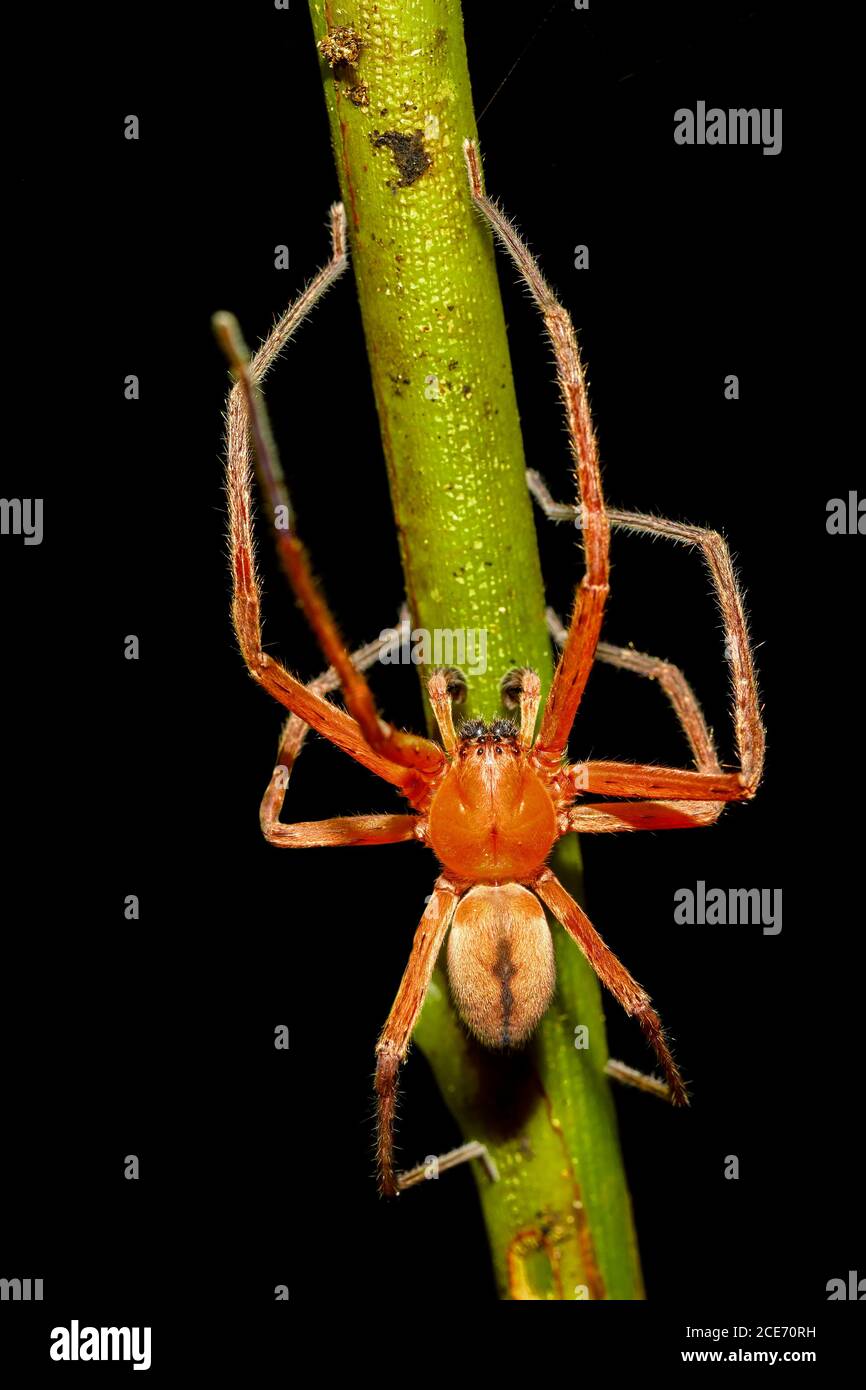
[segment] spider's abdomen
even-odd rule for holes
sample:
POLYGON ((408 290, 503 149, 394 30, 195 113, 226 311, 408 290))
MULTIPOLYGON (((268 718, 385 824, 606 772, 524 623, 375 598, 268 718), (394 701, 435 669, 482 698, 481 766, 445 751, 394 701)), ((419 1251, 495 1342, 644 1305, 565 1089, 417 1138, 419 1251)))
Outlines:
POLYGON ((433 798, 428 815, 428 842, 446 869, 459 879, 482 883, 501 883, 530 880, 544 863, 557 835, 557 821, 553 802, 547 788, 514 740, 483 737, 462 741, 459 753, 433 798))
POLYGON ((499 1048, 518 1045, 527 1038, 547 1009, 555 984, 554 948, 545 915, 539 901, 525 888, 512 883, 497 887, 475 886, 459 901, 447 942, 447 964, 452 993, 458 1011, 470 1030, 487 1046, 499 1048))

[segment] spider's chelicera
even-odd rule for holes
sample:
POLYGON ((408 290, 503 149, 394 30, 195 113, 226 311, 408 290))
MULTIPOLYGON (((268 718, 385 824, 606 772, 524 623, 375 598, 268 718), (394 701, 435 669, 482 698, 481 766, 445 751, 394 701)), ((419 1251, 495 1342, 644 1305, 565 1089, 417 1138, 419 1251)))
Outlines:
POLYGON ((626 1012, 637 1019, 664 1072, 672 1103, 687 1104, 687 1092, 648 994, 625 969, 547 864, 553 845, 564 834, 651 830, 710 825, 728 802, 752 798, 763 771, 764 735, 743 605, 725 541, 714 531, 605 507, 584 375, 571 320, 546 283, 534 259, 498 207, 483 194, 476 147, 465 142, 470 194, 513 259, 542 313, 555 356, 577 479, 577 506, 556 505, 536 473, 528 474, 529 487, 547 517, 580 517, 586 564, 567 629, 549 612, 550 629, 562 652, 542 711, 539 676, 531 670, 512 670, 502 679, 502 702, 518 719, 466 720, 455 729, 453 708, 465 695, 465 677, 451 669, 434 672, 427 685, 441 743, 397 729, 381 718, 363 672, 377 659, 382 641, 348 653, 293 528, 284 525, 292 510, 259 391, 261 381, 302 318, 347 265, 343 207, 331 209, 332 256, 250 360, 231 315, 216 315, 215 326, 237 378, 227 408, 227 466, 234 625, 251 676, 291 712, 282 733, 278 762, 261 805, 261 829, 270 843, 284 847, 357 845, 419 840, 433 850, 441 866, 392 1009, 377 1045, 378 1151, 382 1191, 394 1194, 393 1129, 398 1070, 406 1054, 440 950, 445 944, 452 995, 467 1026, 489 1048, 515 1047, 526 1039, 547 1009, 555 984, 553 945, 544 908, 564 927, 626 1012), (723 770, 699 704, 680 670, 664 661, 599 641, 609 582, 610 526, 664 536, 702 549, 722 614, 731 669, 738 770, 723 770), (591 669, 596 659, 658 681, 670 700, 691 748, 695 767, 684 769, 596 760, 568 763, 567 741, 591 669), (289 776, 310 726, 400 791, 412 813, 356 816, 289 824, 280 819, 289 776), (262 649, 259 587, 255 571, 251 492, 253 444, 261 485, 272 515, 285 519, 274 535, 282 565, 330 665, 324 675, 305 686, 262 649), (339 687, 344 694, 345 711, 325 697, 339 687))

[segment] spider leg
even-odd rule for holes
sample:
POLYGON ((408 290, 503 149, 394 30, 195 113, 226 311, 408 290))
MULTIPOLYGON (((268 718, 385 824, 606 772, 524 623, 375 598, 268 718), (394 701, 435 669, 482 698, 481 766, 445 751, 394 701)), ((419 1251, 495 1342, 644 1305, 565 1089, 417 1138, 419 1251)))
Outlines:
POLYGON ((464 146, 472 198, 511 257, 540 310, 553 350, 575 467, 583 525, 582 530, 586 568, 577 590, 566 642, 552 682, 535 748, 538 760, 546 767, 558 769, 593 661, 609 587, 609 528, 601 486, 598 452, 589 405, 585 376, 572 321, 549 287, 531 253, 503 213, 483 192, 476 143, 466 140, 464 146))
POLYGON ((676 1105, 688 1105, 688 1097, 683 1080, 670 1052, 658 1015, 652 1007, 649 995, 634 979, 604 942, 584 912, 555 877, 551 870, 545 868, 531 886, 533 890, 573 938, 602 982, 610 991, 628 1014, 638 1020, 646 1038, 654 1050, 669 1084, 671 1102, 676 1105))
POLYGON ((332 257, 294 304, 288 309, 257 353, 250 359, 235 320, 225 312, 214 316, 214 329, 232 368, 235 384, 229 395, 226 432, 227 484, 235 593, 233 612, 242 652, 255 679, 260 679, 274 696, 318 728, 316 721, 288 701, 292 679, 280 668, 265 679, 260 640, 260 597, 254 569, 250 480, 252 439, 265 495, 271 511, 282 566, 326 658, 338 674, 348 708, 369 750, 396 765, 416 770, 423 776, 435 775, 444 765, 443 751, 427 739, 399 731, 380 718, 364 675, 356 670, 329 607, 313 577, 306 553, 291 524, 292 513, 289 497, 260 390, 261 381, 300 322, 346 266, 345 217, 341 204, 331 208, 332 257))
MULTIPOLYGON (((664 660, 627 648, 599 642, 596 649, 596 660, 612 665, 658 682, 671 704, 688 741, 698 769, 702 771, 717 772, 721 770, 715 745, 699 703, 681 668, 664 660)), ((547 608, 548 628, 555 643, 561 646, 566 639, 566 631, 553 609, 547 608)))
POLYGON ((472 1140, 444 1154, 436 1156, 432 1173, 429 1159, 411 1169, 399 1173, 396 1178, 397 1189, 401 1192, 439 1175, 459 1165, 477 1159, 481 1161, 491 1182, 499 1181, 499 1172, 494 1160, 486 1147, 478 1141, 472 1140))
POLYGON ((454 914, 460 894, 444 877, 439 877, 416 932, 408 963, 391 1010, 377 1044, 376 1087, 378 1103, 378 1160, 381 1191, 385 1196, 394 1196, 398 1190, 393 1167, 393 1133, 399 1068, 407 1052, 442 944, 454 914))
POLYGON ((741 773, 706 773, 689 769, 684 770, 647 764, 628 763, 611 760, 593 760, 568 766, 565 776, 576 793, 590 793, 650 799, 671 797, 675 799, 726 802, 750 799, 754 794, 754 788, 750 787, 741 773))
POLYGON ((609 1059, 605 1066, 605 1071, 607 1075, 623 1084, 654 1095, 661 1099, 670 1100, 670 1089, 667 1083, 613 1059, 609 1059))
MULTIPOLYGON (((716 531, 643 514, 608 509, 608 517, 613 526, 639 533, 662 535, 689 546, 700 548, 712 578, 725 632, 727 654, 731 668, 733 703, 733 718, 740 770, 728 783, 725 800, 750 798, 761 780, 765 747, 765 735, 761 717, 757 683, 743 600, 725 539, 716 531)), ((654 775, 668 770, 634 766, 631 784, 635 790, 625 791, 608 783, 598 786, 599 791, 613 790, 625 795, 653 795, 667 791, 676 796, 716 796, 709 779, 702 790, 694 779, 688 792, 675 785, 673 769, 666 781, 654 775)), ((539 475, 530 469, 526 477, 531 491, 546 515, 557 520, 575 516, 576 508, 554 502, 539 475)), ((715 774, 716 768, 701 768, 700 759, 698 765, 702 772, 715 774)))
POLYGON ((600 833, 697 827, 712 824, 717 821, 726 803, 722 801, 635 801, 605 802, 588 805, 574 805, 565 812, 563 834, 573 830, 582 833, 600 833))
POLYGON ((260 590, 255 570, 250 514, 249 475, 230 467, 227 479, 230 505, 230 539, 233 585, 232 617, 241 652, 251 675, 275 699, 362 765, 384 780, 398 787, 411 803, 424 799, 429 786, 429 776, 397 764, 371 749, 355 719, 291 675, 285 668, 262 650, 260 590))
POLYGON ((744 604, 727 543, 721 534, 712 530, 637 513, 615 510, 610 513, 612 524, 632 532, 663 535, 687 545, 700 548, 712 578, 725 632, 727 654, 731 669, 734 726, 742 780, 751 795, 756 790, 762 776, 765 747, 765 733, 761 717, 758 688, 744 604))
MULTIPOLYGON (((389 640, 390 634, 384 633, 379 637, 356 649, 351 655, 352 664, 358 671, 365 672, 374 665, 389 640)), ((292 730, 292 762, 296 759, 300 752, 310 727, 299 716, 291 714, 285 723, 281 736, 281 748, 292 730)), ((340 677, 333 667, 330 667, 308 683, 306 688, 322 695, 331 693, 340 688, 340 677)), ((405 604, 401 609, 400 622, 409 611, 405 604)))
POLYGON ((398 843, 418 838, 419 818, 411 815, 389 814, 336 817, 318 821, 285 823, 274 819, 266 823, 264 802, 261 822, 264 835, 270 843, 278 847, 297 848, 354 846, 398 843))
MULTIPOLYGON (((305 741, 309 726, 296 714, 290 714, 282 729, 277 763, 261 804, 260 821, 263 834, 270 843, 280 847, 308 847, 315 846, 392 843, 416 838, 420 819, 414 816, 392 815, 341 817, 315 822, 283 823, 280 818, 292 769, 305 741)), ((357 670, 365 671, 374 664, 388 639, 385 634, 353 652, 352 661, 357 670)), ((339 688, 339 677, 332 667, 308 684, 307 688, 322 696, 339 688)))

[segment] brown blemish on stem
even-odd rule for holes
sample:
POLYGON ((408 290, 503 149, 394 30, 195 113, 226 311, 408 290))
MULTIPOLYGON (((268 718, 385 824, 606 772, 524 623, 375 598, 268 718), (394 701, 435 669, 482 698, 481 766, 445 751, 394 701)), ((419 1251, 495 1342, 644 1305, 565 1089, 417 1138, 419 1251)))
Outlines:
POLYGON ((420 129, 410 133, 394 130, 385 132, 374 131, 369 138, 374 148, 386 148, 390 150, 400 177, 392 187, 408 187, 419 179, 432 165, 432 159, 425 147, 423 133, 420 129))
POLYGON ((533 1287, 526 1268, 526 1261, 529 1256, 543 1250, 548 1260, 558 1301, 563 1301, 563 1291, 559 1266, 560 1262, 559 1252, 544 1230, 532 1227, 519 1231, 509 1242, 506 1255, 507 1281, 510 1297, 515 1301, 539 1301, 541 1296, 533 1287))
POLYGON ((332 29, 329 25, 328 33, 318 42, 317 47, 332 69, 345 66, 353 66, 357 63, 362 47, 361 36, 349 26, 338 26, 332 29))
POLYGON ((352 221, 356 232, 360 231, 360 216, 358 210, 355 190, 348 150, 348 127, 344 121, 340 119, 339 124, 341 143, 340 156, 345 175, 347 192, 352 214, 352 221))
POLYGON ((561 1124, 553 1115, 552 1105, 539 1077, 539 1082, 550 1125, 562 1148, 567 1175, 573 1191, 573 1208, 575 1224, 588 1289, 593 1300, 604 1300, 606 1295, 605 1284, 598 1265, 593 1241, 581 1195, 581 1190, 574 1173, 573 1165, 561 1124))
POLYGON ((363 47, 360 35, 350 26, 331 27, 330 15, 326 15, 329 31, 316 45, 331 69, 339 93, 340 84, 344 85, 349 100, 358 108, 366 108, 370 102, 369 85, 359 79, 355 69, 363 47))

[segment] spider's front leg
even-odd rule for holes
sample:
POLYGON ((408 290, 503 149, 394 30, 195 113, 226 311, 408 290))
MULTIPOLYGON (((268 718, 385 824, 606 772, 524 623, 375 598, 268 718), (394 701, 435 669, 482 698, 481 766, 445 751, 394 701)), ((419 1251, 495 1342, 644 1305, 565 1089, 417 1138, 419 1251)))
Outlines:
POLYGON ((584 524, 582 533, 586 570, 578 586, 566 641, 550 688, 535 749, 536 761, 549 770, 558 770, 574 720, 593 662, 609 588, 609 527, 602 491, 598 450, 588 398, 585 375, 571 318, 552 292, 532 254, 498 206, 484 194, 477 148, 472 140, 463 142, 471 195, 515 265, 540 310, 555 357, 557 376, 564 407, 584 524))
POLYGON ((365 766, 399 787, 412 800, 445 765, 442 750, 429 740, 396 729, 380 718, 364 675, 355 668, 321 590, 314 580, 305 551, 293 528, 291 505, 260 389, 260 383, 301 320, 347 265, 344 212, 340 204, 331 208, 332 258, 284 315, 257 353, 250 359, 234 317, 223 312, 214 316, 214 328, 236 378, 227 406, 226 453, 226 490, 228 495, 233 592, 232 615, 241 650, 251 674, 275 698, 365 766), (338 674, 350 715, 338 710, 315 691, 306 687, 263 651, 261 632, 261 595, 255 571, 251 487, 251 440, 254 444, 264 493, 268 500, 283 568, 328 661, 338 674))

